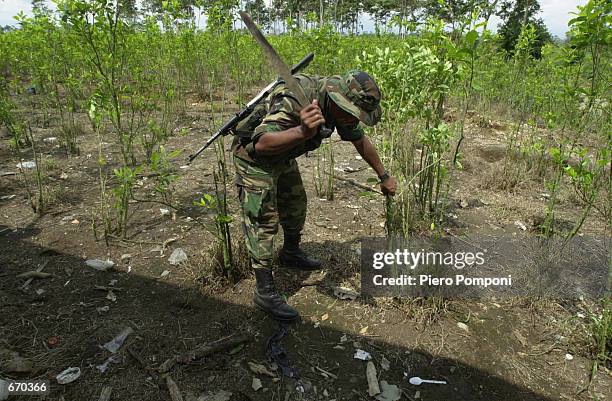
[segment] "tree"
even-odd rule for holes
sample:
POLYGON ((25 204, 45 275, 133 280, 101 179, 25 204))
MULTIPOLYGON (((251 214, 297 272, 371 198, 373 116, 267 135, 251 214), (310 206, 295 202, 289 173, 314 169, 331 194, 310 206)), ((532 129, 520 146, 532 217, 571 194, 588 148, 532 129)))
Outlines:
POLYGON ((245 10, 262 28, 267 29, 269 28, 271 23, 270 16, 270 11, 266 7, 264 0, 247 0, 244 5, 245 10))
POLYGON ((504 22, 499 31, 501 46, 508 54, 513 55, 518 40, 524 27, 531 25, 535 28, 535 38, 531 52, 532 56, 539 59, 541 56, 541 50, 544 45, 552 40, 552 38, 546 26, 541 18, 536 18, 536 16, 541 10, 538 0, 506 0, 501 4, 501 8, 498 15, 504 22))
POLYGON ((363 3, 363 11, 370 14, 374 17, 376 31, 379 32, 380 26, 385 24, 385 23, 392 15, 398 8, 399 5, 397 1, 391 0, 368 0, 363 3))
POLYGON ((491 3, 495 4, 496 2, 488 0, 447 0, 443 1, 437 0, 425 0, 423 6, 425 15, 433 16, 441 19, 448 23, 453 24, 459 21, 465 17, 471 14, 474 9, 478 7, 482 10, 486 9, 491 3))

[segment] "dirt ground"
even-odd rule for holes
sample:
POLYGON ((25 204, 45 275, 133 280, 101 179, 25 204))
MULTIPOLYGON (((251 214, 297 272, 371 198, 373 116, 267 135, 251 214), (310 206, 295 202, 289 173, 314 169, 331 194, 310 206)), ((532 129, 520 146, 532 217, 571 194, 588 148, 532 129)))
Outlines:
MULTIPOLYGON (((234 285, 221 285, 206 274, 213 237, 206 227, 212 223, 211 215, 192 204, 204 193, 213 193, 214 153, 206 151, 189 169, 178 168, 177 198, 182 208, 173 216, 160 214, 161 205, 141 202, 132 204, 133 214, 127 240, 96 241, 92 233, 92 217, 98 213, 97 142, 90 132, 80 139, 81 156, 68 157, 55 145, 41 140, 58 136, 53 122, 48 128, 34 127, 34 134, 42 149, 51 187, 60 195, 42 218, 34 217, 18 174, 0 174, 0 288, 0 368, 0 378, 51 380, 51 395, 32 399, 69 400, 98 399, 104 386, 112 386, 112 400, 170 400, 169 391, 156 369, 167 359, 221 339, 247 334, 249 342, 186 364, 177 364, 169 373, 186 400, 224 400, 211 396, 221 390, 232 392, 231 400, 369 400, 365 361, 354 358, 356 348, 371 353, 380 380, 399 387, 405 400, 604 400, 612 393, 610 372, 601 367, 591 382, 585 302, 542 300, 452 301, 435 305, 426 300, 369 299, 339 300, 333 294, 333 286, 359 287, 359 239, 384 235, 383 199, 378 196, 360 196, 363 190, 345 181, 336 180, 334 201, 319 199, 314 192, 313 172, 316 156, 298 159, 309 198, 308 217, 304 235, 305 249, 324 261, 324 271, 310 274, 277 269, 277 284, 293 306, 299 309, 303 322, 289 326, 289 334, 280 342, 300 374, 300 383, 273 370, 265 354, 265 341, 278 325, 252 306, 253 277, 248 277, 234 285), (128 326, 134 330, 103 373, 99 367, 113 354, 101 347, 128 326), (79 367, 82 373, 76 381, 61 386, 54 378, 67 367, 79 367), (52 277, 34 280, 26 289, 18 274, 41 267, 52 277), (85 265, 85 259, 112 259, 116 264, 110 271, 97 271, 85 265), (188 262, 172 267, 167 259, 178 246, 188 254, 188 262), (407 378, 414 376, 447 381, 447 385, 410 385, 407 378), (273 377, 251 372, 248 361, 267 366, 273 377), (18 373, 11 366, 10 350, 25 358, 18 373), (255 392, 252 378, 260 378, 263 387, 255 392), (295 389, 301 383, 304 393, 295 389)), ((464 169, 456 174, 451 195, 456 204, 447 213, 456 233, 475 233, 483 230, 521 234, 520 221, 530 231, 544 212, 546 200, 542 184, 526 178, 513 191, 501 191, 487 184, 503 164, 506 129, 502 123, 483 128, 471 121, 466 130, 464 169)), ((189 111, 178 126, 189 130, 189 135, 171 137, 167 149, 182 149, 184 156, 200 146, 211 123, 202 103, 191 99, 189 111)), ((334 142, 337 175, 364 184, 374 175, 349 143, 334 142)), ((5 136, 0 139, 0 172, 16 172, 17 161, 5 136)), ((568 196, 561 198, 559 220, 576 221, 581 208, 568 196)), ((586 220, 585 233, 604 235, 606 226, 595 216, 586 220)), ((137 190, 143 199, 151 190, 151 180, 140 178, 137 190)), ((111 162, 119 160, 117 150, 108 145, 104 150, 111 162)), ((230 206, 237 220, 236 194, 232 186, 230 206)))

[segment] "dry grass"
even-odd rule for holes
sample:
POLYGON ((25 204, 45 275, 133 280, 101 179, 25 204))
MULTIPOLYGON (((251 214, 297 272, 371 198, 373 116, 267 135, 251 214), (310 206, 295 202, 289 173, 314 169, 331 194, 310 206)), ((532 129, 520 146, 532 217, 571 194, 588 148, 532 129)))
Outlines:
POLYGON ((241 235, 235 235, 232 244, 232 253, 233 265, 231 271, 226 274, 223 269, 223 248, 219 242, 215 241, 212 246, 184 263, 184 272, 186 279, 189 283, 195 283, 200 286, 202 290, 215 292, 220 291, 234 284, 243 278, 248 277, 251 273, 251 268, 250 259, 244 240, 241 235))

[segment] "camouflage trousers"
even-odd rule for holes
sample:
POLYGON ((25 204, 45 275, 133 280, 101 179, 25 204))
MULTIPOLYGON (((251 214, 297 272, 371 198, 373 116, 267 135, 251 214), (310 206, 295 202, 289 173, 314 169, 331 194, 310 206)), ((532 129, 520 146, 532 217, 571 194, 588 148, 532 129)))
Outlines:
POLYGON ((307 200, 302 180, 296 160, 292 159, 285 163, 280 163, 271 167, 259 165, 234 156, 233 160, 236 171, 236 181, 242 212, 242 225, 247 247, 251 258, 253 269, 272 268, 275 235, 277 234, 279 221, 285 232, 291 231, 298 233, 302 230, 305 221, 307 206, 307 200))

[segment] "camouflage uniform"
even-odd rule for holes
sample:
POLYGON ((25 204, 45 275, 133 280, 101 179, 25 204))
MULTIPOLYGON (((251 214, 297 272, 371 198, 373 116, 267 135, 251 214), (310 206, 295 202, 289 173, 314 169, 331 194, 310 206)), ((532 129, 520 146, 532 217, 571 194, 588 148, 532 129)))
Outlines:
MULTIPOLYGON (((321 132, 284 153, 270 156, 256 154, 254 145, 263 134, 283 131, 301 125, 298 102, 284 84, 280 84, 254 112, 235 128, 236 137, 233 144, 234 160, 237 175, 236 179, 242 211, 243 228, 254 269, 272 268, 274 241, 279 221, 285 232, 300 233, 304 225, 307 207, 307 199, 298 167, 295 158, 319 147, 325 138, 321 132)), ((302 74, 296 75, 307 97, 318 102, 331 133, 336 128, 342 140, 351 141, 359 140, 364 134, 362 128, 358 125, 354 127, 336 127, 329 105, 332 100, 343 109, 369 125, 375 124, 380 118, 379 97, 371 100, 371 104, 364 103, 362 88, 351 84, 357 71, 352 71, 343 77, 338 76, 326 77, 302 74)), ((375 85, 368 74, 365 85, 375 85)))

